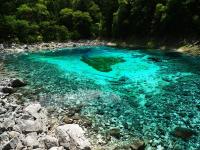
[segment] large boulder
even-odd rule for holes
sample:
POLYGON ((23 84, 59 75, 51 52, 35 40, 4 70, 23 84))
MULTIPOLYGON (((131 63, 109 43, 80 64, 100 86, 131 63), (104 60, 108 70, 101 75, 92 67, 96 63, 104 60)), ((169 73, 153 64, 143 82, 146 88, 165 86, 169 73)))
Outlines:
POLYGON ((182 127, 176 127, 173 132, 172 134, 176 137, 184 139, 188 139, 195 135, 197 135, 197 132, 191 129, 182 127))
POLYGON ((69 124, 61 126, 60 126, 56 128, 56 134, 59 140, 60 145, 64 146, 64 147, 69 149, 72 150, 90 150, 90 144, 88 140, 84 135, 85 132, 83 130, 79 125, 75 124, 69 124))

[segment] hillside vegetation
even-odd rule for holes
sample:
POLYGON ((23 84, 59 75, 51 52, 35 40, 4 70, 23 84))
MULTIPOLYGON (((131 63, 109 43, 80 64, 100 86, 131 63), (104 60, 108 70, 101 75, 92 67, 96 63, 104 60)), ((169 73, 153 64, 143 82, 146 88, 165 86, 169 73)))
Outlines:
POLYGON ((101 37, 102 38, 122 39, 136 37, 153 37, 157 38, 164 37, 182 38, 193 37, 197 37, 200 33, 200 0, 1 0, 0 11, 0 41, 8 41, 28 43, 47 41, 64 41, 70 39, 76 40, 77 39, 84 39, 101 37))

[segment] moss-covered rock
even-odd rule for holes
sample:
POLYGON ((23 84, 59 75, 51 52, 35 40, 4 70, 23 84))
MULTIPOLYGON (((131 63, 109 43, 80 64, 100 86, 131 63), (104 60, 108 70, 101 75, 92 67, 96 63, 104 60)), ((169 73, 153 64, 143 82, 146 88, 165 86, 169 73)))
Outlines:
POLYGON ((94 68, 99 71, 104 72, 108 72, 112 71, 112 70, 111 66, 114 65, 118 63, 125 62, 125 60, 123 58, 119 57, 82 57, 81 60, 90 66, 94 68))

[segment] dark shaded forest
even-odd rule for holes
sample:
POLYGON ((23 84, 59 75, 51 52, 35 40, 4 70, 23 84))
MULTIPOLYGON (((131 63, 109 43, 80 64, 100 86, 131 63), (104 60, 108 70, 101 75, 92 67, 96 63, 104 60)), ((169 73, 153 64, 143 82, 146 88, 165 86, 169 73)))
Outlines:
POLYGON ((200 33, 200 0, 1 0, 0 11, 0 41, 5 41, 29 43, 47 41, 65 41, 70 39, 74 40, 81 39, 103 38, 116 39, 124 39, 136 37, 137 38, 150 37, 161 38, 165 37, 182 38, 198 37, 200 33))

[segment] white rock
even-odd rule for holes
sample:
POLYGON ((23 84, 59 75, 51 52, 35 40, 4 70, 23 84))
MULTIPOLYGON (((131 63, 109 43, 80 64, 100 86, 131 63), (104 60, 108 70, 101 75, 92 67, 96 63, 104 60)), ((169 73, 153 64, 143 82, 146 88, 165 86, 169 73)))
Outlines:
POLYGON ((6 132, 5 132, 1 134, 0 137, 0 143, 3 142, 4 142, 4 143, 9 141, 9 134, 6 132))
POLYGON ((53 147, 55 147, 59 146, 58 141, 58 139, 49 135, 47 135, 44 139, 45 146, 49 149, 53 147))
POLYGON ((15 126, 15 121, 11 118, 5 118, 3 123, 3 127, 7 129, 9 128, 13 128, 14 124, 15 126))
POLYGON ((28 134, 24 141, 25 145, 33 148, 38 148, 39 147, 39 143, 37 139, 37 133, 35 132, 28 134))
POLYGON ((10 138, 19 137, 20 135, 20 133, 15 131, 12 131, 8 132, 8 133, 10 137, 10 138))
POLYGON ((20 147, 21 144, 22 146, 21 142, 18 137, 16 137, 12 139, 8 142, 2 146, 2 150, 15 149, 17 148, 15 147, 20 147))
POLYGON ((53 147, 48 150, 64 150, 64 147, 60 146, 62 147, 53 147))
POLYGON ((39 117, 40 119, 40 115, 39 112, 41 109, 41 105, 38 103, 34 104, 31 104, 27 106, 27 107, 23 110, 27 112, 34 117, 38 119, 39 117))
POLYGON ((157 148, 157 150, 165 150, 163 149, 165 148, 160 145, 158 145, 157 148))
POLYGON ((2 44, 0 44, 0 50, 3 50, 4 49, 4 45, 2 44))
POLYGON ((65 147, 70 149, 71 150, 89 150, 90 148, 90 144, 89 142, 84 135, 84 131, 83 130, 79 125, 75 124, 68 124, 66 125, 60 126, 56 128, 56 135, 58 136, 60 144, 65 147))
POLYGON ((22 132, 42 132, 47 130, 46 123, 45 125, 42 121, 41 123, 40 120, 30 120, 18 119, 17 122, 17 124, 22 132))

